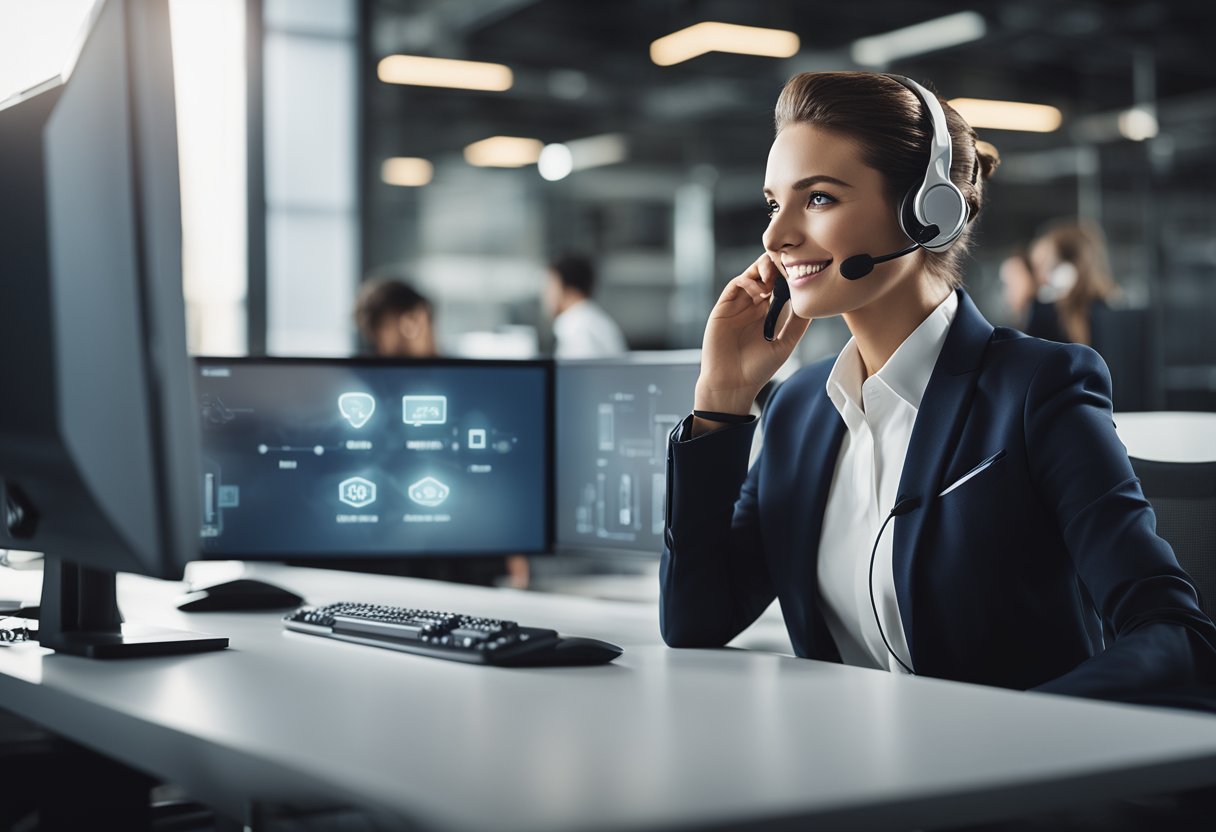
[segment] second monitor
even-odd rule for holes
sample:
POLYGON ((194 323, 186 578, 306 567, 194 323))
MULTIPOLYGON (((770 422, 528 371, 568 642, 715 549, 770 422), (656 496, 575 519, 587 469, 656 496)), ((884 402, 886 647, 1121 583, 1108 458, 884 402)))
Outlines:
POLYGON ((567 552, 606 550, 657 557, 662 550, 666 508, 665 459, 668 435, 691 412, 699 365, 699 350, 635 354, 613 359, 560 362, 557 366, 557 546, 567 552))

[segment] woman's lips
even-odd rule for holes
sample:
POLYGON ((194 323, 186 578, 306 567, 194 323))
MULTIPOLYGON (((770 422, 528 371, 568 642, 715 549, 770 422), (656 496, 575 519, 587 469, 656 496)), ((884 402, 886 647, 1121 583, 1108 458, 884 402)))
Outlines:
POLYGON ((787 281, 793 287, 805 286, 824 272, 834 261, 830 260, 809 262, 786 266, 787 281))

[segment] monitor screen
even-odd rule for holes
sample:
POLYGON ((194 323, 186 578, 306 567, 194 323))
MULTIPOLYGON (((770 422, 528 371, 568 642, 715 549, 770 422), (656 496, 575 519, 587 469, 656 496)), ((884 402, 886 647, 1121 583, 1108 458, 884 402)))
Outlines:
POLYGON ((557 439, 557 545, 564 550, 608 550, 658 556, 661 551, 665 516, 665 457, 668 435, 692 410, 695 383, 699 372, 699 350, 675 353, 635 353, 616 359, 560 362, 557 366, 556 411, 557 439))
POLYGON ((305 557, 448 556, 545 552, 551 545, 551 363, 431 360, 407 361, 304 359, 198 359, 196 363, 203 450, 202 550, 207 558, 280 559, 305 557))

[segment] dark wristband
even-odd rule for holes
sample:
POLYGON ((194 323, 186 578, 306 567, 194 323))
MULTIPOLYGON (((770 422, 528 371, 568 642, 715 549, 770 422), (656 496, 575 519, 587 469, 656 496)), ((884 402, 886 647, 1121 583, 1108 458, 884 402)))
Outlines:
POLYGON ((717 422, 725 424, 741 424, 750 422, 754 417, 750 414, 741 415, 710 411, 693 410, 693 416, 704 420, 717 422))

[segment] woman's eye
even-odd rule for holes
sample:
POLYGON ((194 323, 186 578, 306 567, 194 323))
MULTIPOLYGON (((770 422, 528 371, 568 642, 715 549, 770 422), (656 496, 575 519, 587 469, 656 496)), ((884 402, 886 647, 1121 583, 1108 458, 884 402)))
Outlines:
POLYGON ((770 219, 775 214, 779 206, 774 200, 770 200, 766 202, 767 215, 770 219))
POLYGON ((823 192, 812 192, 808 199, 808 207, 821 207, 835 202, 834 198, 823 192))

